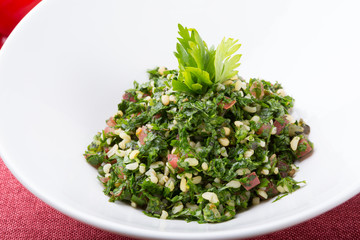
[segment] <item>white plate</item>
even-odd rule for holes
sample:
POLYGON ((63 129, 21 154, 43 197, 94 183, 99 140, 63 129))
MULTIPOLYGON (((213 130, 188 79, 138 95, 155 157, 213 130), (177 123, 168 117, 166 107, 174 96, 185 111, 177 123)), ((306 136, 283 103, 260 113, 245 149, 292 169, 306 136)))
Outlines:
POLYGON ((0 152, 6 164, 18 179, 37 196, 60 211, 83 222, 114 232, 140 237, 168 239, 219 239, 255 236, 296 224, 320 214, 338 205, 358 193, 360 189, 359 169, 360 163, 358 154, 360 130, 358 126, 360 98, 359 93, 360 40, 358 26, 360 19, 356 2, 306 1, 145 1, 126 1, 55 0, 43 2, 30 13, 15 30, 0 52, 0 152), (82 158, 82 153, 96 132, 104 127, 106 119, 114 113, 124 90, 130 87, 133 80, 145 81, 146 77, 145 70, 161 65, 176 67, 176 61, 172 53, 175 49, 178 21, 186 26, 197 28, 205 40, 212 44, 218 44, 223 36, 240 39, 242 56, 240 72, 245 78, 258 77, 283 83, 285 90, 296 99, 295 111, 313 127, 309 138, 315 143, 315 152, 311 157, 300 163, 300 172, 296 175, 297 180, 306 180, 308 185, 275 203, 267 202, 237 215, 236 219, 220 224, 202 224, 179 221, 163 221, 145 216, 142 212, 121 203, 109 203, 96 178, 96 171, 82 158))

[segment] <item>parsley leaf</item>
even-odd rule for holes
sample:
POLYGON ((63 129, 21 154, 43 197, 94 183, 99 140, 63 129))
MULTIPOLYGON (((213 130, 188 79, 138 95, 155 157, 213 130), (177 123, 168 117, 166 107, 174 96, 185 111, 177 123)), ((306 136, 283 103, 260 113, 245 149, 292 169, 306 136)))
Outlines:
POLYGON ((233 69, 236 69, 239 65, 240 67, 239 59, 240 61, 241 54, 239 54, 232 56, 236 51, 240 48, 241 44, 235 44, 239 41, 231 38, 225 40, 225 37, 216 49, 215 60, 215 82, 222 82, 234 76, 239 72, 233 69))
POLYGON ((233 69, 239 67, 240 54, 232 56, 240 47, 240 44, 236 44, 238 40, 228 39, 223 39, 215 51, 215 47, 208 48, 207 44, 203 41, 198 32, 194 29, 189 29, 179 24, 178 27, 180 36, 176 48, 177 52, 174 53, 179 62, 179 74, 178 78, 172 80, 172 85, 174 90, 194 94, 203 94, 215 83, 222 82, 232 77, 239 72, 233 69))

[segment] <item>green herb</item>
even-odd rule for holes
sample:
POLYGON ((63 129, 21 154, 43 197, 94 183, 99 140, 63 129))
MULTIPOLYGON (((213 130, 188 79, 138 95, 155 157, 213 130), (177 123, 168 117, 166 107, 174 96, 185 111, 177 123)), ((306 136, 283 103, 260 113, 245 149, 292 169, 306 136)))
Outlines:
POLYGON ((215 51, 214 47, 208 48, 206 44, 195 29, 188 29, 179 24, 179 32, 180 38, 178 38, 179 42, 177 45, 175 55, 177 57, 179 64, 179 75, 178 79, 172 81, 173 90, 197 94, 204 93, 215 83, 221 83, 234 76, 239 72, 235 70, 240 64, 239 62, 241 54, 233 55, 242 46, 236 42, 238 41, 230 38, 226 40, 224 38, 215 51))
POLYGON ((303 157, 314 147, 305 132, 301 130, 306 123, 289 121, 289 111, 295 101, 289 96, 283 96, 281 85, 260 79, 251 79, 247 82, 236 74, 240 55, 235 54, 241 45, 232 39, 223 39, 217 48, 208 48, 196 30, 185 28, 179 25, 179 37, 175 55, 179 63, 179 69, 170 70, 163 67, 149 70, 149 81, 142 83, 134 82, 134 89, 128 89, 123 96, 116 113, 106 121, 107 126, 94 137, 84 154, 86 161, 97 169, 99 181, 104 185, 104 194, 108 195, 110 202, 123 201, 143 210, 146 215, 158 218, 180 219, 202 223, 216 223, 230 220, 238 213, 259 202, 278 196, 276 200, 299 189, 301 183, 292 178, 298 169, 294 164, 299 157, 303 157), (294 137, 300 138, 300 143, 295 151, 289 146, 294 137))

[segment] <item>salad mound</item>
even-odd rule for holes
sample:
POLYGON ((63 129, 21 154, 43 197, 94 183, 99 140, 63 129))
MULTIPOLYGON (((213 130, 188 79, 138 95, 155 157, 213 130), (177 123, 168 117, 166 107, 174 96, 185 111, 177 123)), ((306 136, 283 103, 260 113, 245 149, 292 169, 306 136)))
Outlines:
POLYGON ((98 178, 105 188, 104 193, 110 196, 111 203, 118 200, 130 203, 134 207, 142 208, 147 215, 163 219, 181 219, 203 223, 221 222, 234 218, 237 212, 276 196, 276 200, 300 188, 301 182, 292 179, 298 168, 294 163, 297 159, 303 158, 313 150, 313 143, 307 138, 311 128, 301 119, 297 122, 288 112, 293 107, 294 99, 286 94, 279 83, 273 84, 265 80, 252 78, 248 82, 238 76, 237 69, 241 55, 234 55, 241 45, 232 39, 224 39, 217 48, 208 48, 195 29, 188 29, 179 25, 180 38, 175 55, 179 63, 179 70, 168 70, 162 67, 149 71, 149 81, 141 84, 134 82, 134 88, 126 91, 115 115, 106 120, 107 127, 96 135, 84 155, 88 163, 97 168, 99 174, 98 178))

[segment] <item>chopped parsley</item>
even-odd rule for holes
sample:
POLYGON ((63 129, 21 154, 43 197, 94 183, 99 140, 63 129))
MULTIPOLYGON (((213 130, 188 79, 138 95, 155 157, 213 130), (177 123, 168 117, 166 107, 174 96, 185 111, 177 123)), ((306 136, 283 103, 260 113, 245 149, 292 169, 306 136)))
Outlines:
POLYGON ((286 95, 280 84, 254 78, 246 81, 239 76, 237 69, 241 55, 235 54, 241 45, 232 39, 223 39, 217 48, 207 46, 195 29, 188 29, 179 25, 179 42, 176 47, 175 55, 179 63, 179 70, 169 70, 163 67, 148 71, 150 80, 141 84, 134 82, 134 87, 125 91, 122 102, 118 104, 118 111, 106 121, 107 127, 96 135, 84 154, 88 163, 98 169, 98 178, 104 186, 104 193, 110 197, 110 202, 123 201, 142 209, 146 215, 164 219, 181 219, 203 223, 213 223, 226 221, 233 218, 239 212, 262 201, 278 196, 276 200, 300 188, 300 182, 295 181, 293 177, 298 168, 294 165, 295 161, 306 156, 313 148, 313 144, 308 140, 309 128, 303 120, 295 121, 289 113, 294 103, 294 99, 286 95))

